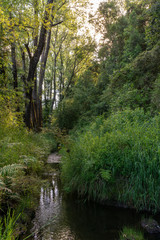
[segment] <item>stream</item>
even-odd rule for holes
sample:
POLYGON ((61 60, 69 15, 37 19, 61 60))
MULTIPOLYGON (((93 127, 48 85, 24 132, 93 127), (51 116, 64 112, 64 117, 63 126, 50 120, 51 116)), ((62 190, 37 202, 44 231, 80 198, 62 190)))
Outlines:
MULTIPOLYGON (((47 187, 41 187, 39 205, 36 210, 34 219, 32 221, 29 227, 30 229, 28 234, 32 234, 32 237, 28 238, 30 240, 119 240, 119 236, 124 226, 143 231, 140 225, 141 220, 144 216, 150 217, 147 213, 142 214, 138 213, 134 210, 127 209, 115 207, 111 207, 93 203, 85 203, 77 199, 65 196, 62 191, 59 169, 59 162, 60 160, 58 156, 52 154, 48 159, 48 164, 52 167, 52 171, 44 174, 48 182, 47 187)), ((148 240, 156 240, 160 239, 160 236, 149 234, 144 233, 145 239, 148 240)), ((153 217, 160 223, 160 216, 157 215, 153 217)))

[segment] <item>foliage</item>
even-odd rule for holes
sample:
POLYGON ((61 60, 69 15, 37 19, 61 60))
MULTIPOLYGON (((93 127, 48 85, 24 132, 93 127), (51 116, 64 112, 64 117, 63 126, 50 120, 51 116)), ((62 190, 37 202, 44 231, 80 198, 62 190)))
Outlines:
POLYGON ((92 108, 93 104, 98 102, 98 95, 97 78, 97 74, 95 70, 96 66, 93 62, 91 67, 86 70, 78 79, 76 82, 75 86, 70 90, 70 92, 67 97, 65 97, 59 105, 56 111, 54 116, 57 120, 53 123, 58 125, 61 129, 72 129, 77 123, 80 119, 80 115, 82 117, 83 115, 83 122, 85 117, 90 116, 95 112, 92 108))
MULTIPOLYGON (((21 97, 21 93, 15 93, 13 90, 1 87, 0 92, 0 124, 5 127, 8 126, 8 127, 13 125, 14 126, 18 126, 23 125, 22 113, 16 111, 18 105, 20 106, 22 103, 20 99, 21 97)), ((1 81, 0 83, 1 85, 1 81)))
POLYGON ((159 40, 160 36, 160 20, 159 22, 160 16, 160 5, 159 1, 152 1, 150 2, 149 3, 149 7, 146 11, 146 15, 147 15, 149 19, 146 29, 146 40, 148 47, 148 48, 152 48, 159 40))
POLYGON ((62 165, 62 177, 65 191, 74 192, 76 191, 87 198, 98 200, 117 199, 130 205, 140 209, 160 209, 159 200, 160 193, 158 185, 159 177, 159 170, 157 167, 159 163, 159 133, 159 115, 152 118, 141 109, 134 110, 127 110, 115 113, 106 119, 98 117, 89 127, 84 129, 71 138, 71 142, 68 147, 69 151, 63 147, 62 154, 63 154, 62 165))
MULTIPOLYGON (((158 88, 155 87, 158 86, 159 63, 159 55, 160 47, 159 49, 159 43, 154 46, 153 50, 145 51, 142 53, 131 62, 133 63, 127 64, 119 70, 115 71, 110 77, 110 82, 107 87, 103 92, 100 98, 101 103, 105 106, 106 105, 109 112, 111 112, 119 109, 120 110, 126 107, 136 108, 137 107, 142 107, 145 109, 149 109, 153 108, 153 105, 158 104, 157 100, 158 88)), ((155 107, 154 110, 155 112, 155 107)))

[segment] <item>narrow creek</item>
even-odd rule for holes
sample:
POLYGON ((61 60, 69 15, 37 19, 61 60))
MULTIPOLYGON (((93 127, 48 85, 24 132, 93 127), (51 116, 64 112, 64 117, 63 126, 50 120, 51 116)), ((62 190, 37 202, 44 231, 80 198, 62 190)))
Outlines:
MULTIPOLYGON (((118 240, 121 232, 124 226, 132 228, 138 230, 142 230, 140 224, 142 217, 146 217, 146 213, 144 214, 137 213, 136 211, 132 210, 115 207, 110 207, 92 203, 85 203, 73 198, 67 197, 63 194, 61 185, 59 167, 58 167, 60 159, 56 154, 52 154, 48 159, 48 163, 52 168, 52 172, 45 173, 45 177, 48 182, 47 187, 42 187, 41 190, 39 204, 35 213, 35 216, 30 225, 30 229, 28 234, 32 234, 32 237, 28 238, 30 240, 118 240)), ((156 240, 160 239, 160 235, 154 235, 144 234, 146 240, 156 240)), ((154 216, 154 217, 160 224, 160 216, 154 216)))

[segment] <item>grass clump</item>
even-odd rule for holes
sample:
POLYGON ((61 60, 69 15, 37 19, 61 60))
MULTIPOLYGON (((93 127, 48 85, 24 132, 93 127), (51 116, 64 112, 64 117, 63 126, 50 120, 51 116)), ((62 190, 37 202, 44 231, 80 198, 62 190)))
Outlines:
POLYGON ((67 192, 77 192, 81 195, 87 197, 88 199, 101 200, 111 199, 118 200, 138 209, 151 209, 155 211, 160 209, 159 196, 160 198, 160 190, 159 186, 160 176, 159 166, 160 162, 160 115, 152 117, 141 109, 131 110, 130 109, 112 114, 107 120, 102 117, 98 118, 82 131, 77 132, 74 136, 70 137, 70 144, 68 144, 67 148, 63 148, 61 152, 63 156, 62 161, 62 177, 64 188, 67 192))
POLYGON ((13 211, 11 214, 11 210, 8 210, 7 214, 6 215, 3 220, 1 218, 0 221, 0 239, 3 240, 16 240, 17 238, 15 236, 15 229, 16 223, 19 217, 19 214, 17 217, 13 211))
POLYGON ((133 228, 124 227, 121 233, 119 240, 144 240, 143 234, 139 231, 132 229, 133 228))

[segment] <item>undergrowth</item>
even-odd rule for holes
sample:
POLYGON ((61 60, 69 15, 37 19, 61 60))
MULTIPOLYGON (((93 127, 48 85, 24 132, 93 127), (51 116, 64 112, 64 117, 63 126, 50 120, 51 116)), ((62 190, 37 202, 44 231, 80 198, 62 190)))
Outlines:
POLYGON ((160 194, 160 189, 159 185, 160 179, 160 172, 159 168, 160 162, 160 115, 152 117, 141 109, 137 109, 135 110, 127 110, 112 114, 108 119, 104 119, 104 117, 99 117, 86 128, 75 133, 70 137, 68 145, 61 150, 62 157, 62 177, 64 188, 67 192, 76 192, 86 198, 100 201, 109 199, 110 200, 114 199, 120 201, 138 209, 147 209, 155 211, 160 209, 160 204, 159 200, 160 194))
MULTIPOLYGON (((54 136, 49 130, 44 130, 40 133, 36 133, 27 131, 23 126, 19 125, 13 125, 9 126, 5 124, 0 126, 0 211, 2 216, 9 210, 7 208, 16 209, 16 214, 21 213, 21 219, 26 222, 28 218, 28 211, 31 212, 35 206, 38 201, 41 183, 41 174, 43 171, 47 157, 57 146, 54 136)), ((15 236, 5 235, 7 234, 11 234, 11 231, 14 230, 14 224, 15 218, 9 212, 6 217, 0 221, 0 239, 7 240, 13 240, 15 236), (12 227, 9 229, 10 225, 12 227), (8 229, 6 233, 4 232, 8 229)))

